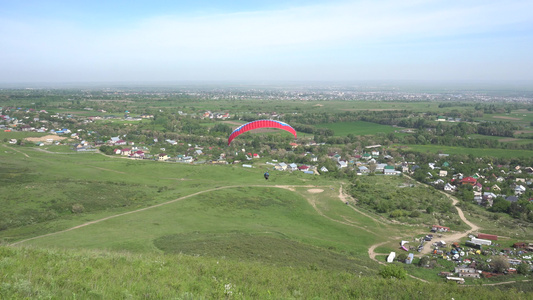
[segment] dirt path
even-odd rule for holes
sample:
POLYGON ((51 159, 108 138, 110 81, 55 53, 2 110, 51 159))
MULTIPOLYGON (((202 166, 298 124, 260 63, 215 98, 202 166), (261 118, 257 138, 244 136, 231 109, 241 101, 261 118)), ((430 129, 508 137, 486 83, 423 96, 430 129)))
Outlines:
POLYGON ((10 147, 6 145, 3 146, 11 150, 15 151, 24 155, 25 157, 29 158, 31 157, 27 154, 15 148, 10 147))
POLYGON ((95 168, 101 170, 112 172, 118 173, 121 174, 128 174, 125 172, 119 171, 105 168, 93 166, 87 165, 93 168, 95 168))
POLYGON ((340 200, 344 203, 350 203, 354 204, 350 206, 352 209, 360 214, 365 216, 371 219, 377 223, 381 225, 386 225, 388 224, 383 221, 378 219, 356 208, 355 203, 356 205, 356 201, 357 200, 343 192, 343 186, 341 185, 339 189, 339 194, 338 196, 340 200))
POLYGON ((359 229, 363 230, 372 234, 374 234, 375 233, 371 231, 364 227, 360 226, 348 221, 348 220, 343 221, 334 219, 328 216, 327 216, 321 211, 318 208, 315 201, 309 198, 307 198, 308 203, 312 206, 319 215, 329 220, 348 226, 355 227, 359 229))
MULTIPOLYGON (((384 242, 380 242, 382 243, 375 244, 370 247, 368 251, 369 257, 373 260, 381 264, 383 264, 383 262, 378 261, 376 258, 377 253, 375 251, 376 248, 389 242, 390 241, 386 241, 384 242)), ((379 253, 380 255, 382 254, 380 253, 379 253)))
MULTIPOLYGON (((452 204, 456 209, 461 220, 471 228, 464 232, 460 232, 449 234, 445 234, 439 238, 439 241, 443 241, 449 244, 455 242, 468 235, 479 230, 480 227, 467 220, 461 208, 456 206, 459 201, 454 197, 449 194, 443 191, 439 191, 453 201, 452 204)), ((431 252, 431 243, 425 243, 424 247, 420 254, 423 255, 427 254, 431 252)))
MULTIPOLYGON (((473 232, 478 231, 480 227, 467 220, 462 209, 456 206, 459 201, 454 197, 443 191, 439 191, 452 200, 452 204, 457 210, 459 216, 462 221, 472 228, 464 232, 459 232, 444 236, 438 239, 447 243, 451 243, 457 241, 462 238, 473 232)), ((387 254, 377 253, 374 250, 378 247, 387 243, 393 239, 388 240, 371 246, 368 251, 369 257, 373 260, 379 263, 384 265, 385 263, 376 259, 376 255, 385 255, 387 254)), ((431 252, 431 243, 425 243, 424 247, 420 254, 415 256, 421 256, 427 254, 431 252)), ((413 278, 425 282, 429 282, 423 279, 410 275, 409 276, 413 278)), ((359 211, 361 213, 372 219, 377 222, 381 222, 380 221, 370 216, 359 211)), ((414 180, 408 176, 404 175, 412 180, 414 180)), ((342 200, 341 196, 339 196, 342 200)))

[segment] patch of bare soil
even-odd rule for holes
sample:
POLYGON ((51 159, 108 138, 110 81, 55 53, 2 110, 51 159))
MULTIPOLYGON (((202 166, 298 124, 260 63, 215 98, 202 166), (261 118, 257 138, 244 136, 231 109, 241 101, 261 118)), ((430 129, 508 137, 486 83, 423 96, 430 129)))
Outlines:
POLYGON ((391 111, 400 110, 400 108, 395 108, 393 109, 342 109, 340 110, 347 111, 391 111))
POLYGON ((233 125, 236 125, 239 126, 244 124, 236 121, 222 121, 222 123, 233 125))
POLYGON ((519 118, 510 117, 504 116, 493 116, 493 118, 503 119, 508 120, 522 120, 519 118))
POLYGON ((59 141, 67 138, 68 137, 64 137, 55 135, 45 135, 47 136, 37 137, 28 137, 24 139, 30 142, 45 142, 50 139, 55 141, 59 141))
POLYGON ((533 133, 533 130, 518 130, 513 133, 520 134, 529 133, 533 133))
POLYGON ((317 193, 321 193, 325 190, 321 189, 309 189, 308 192, 311 193, 315 194, 317 193))
POLYGON ((497 141, 502 142, 510 142, 520 140, 516 138, 502 138, 504 139, 500 139, 497 141))

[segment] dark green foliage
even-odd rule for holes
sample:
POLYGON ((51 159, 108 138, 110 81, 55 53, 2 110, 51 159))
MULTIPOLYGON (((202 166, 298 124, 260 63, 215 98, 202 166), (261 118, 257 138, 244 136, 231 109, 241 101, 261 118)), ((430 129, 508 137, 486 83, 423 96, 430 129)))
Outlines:
MULTIPOLYGON (((104 145, 103 145, 99 147, 99 150, 103 153, 107 155, 112 155, 115 153, 113 152, 115 148, 110 146, 104 145)), ((120 147, 116 147, 120 149, 122 148, 120 147)))
POLYGON ((517 269, 517 273, 523 275, 531 274, 532 272, 528 264, 524 263, 522 263, 518 265, 516 269, 517 269))
POLYGON ((396 258, 396 260, 403 263, 407 258, 408 257, 407 254, 403 253, 399 254, 396 258))
POLYGON ((389 265, 381 266, 378 273, 378 274, 384 278, 387 279, 392 278, 403 279, 407 278, 407 272, 401 265, 395 264, 387 264, 389 265))
POLYGON ((413 181, 403 179, 399 177, 383 176, 363 176, 358 178, 357 184, 353 185, 350 191, 353 197, 358 198, 358 205, 366 207, 386 216, 403 222, 415 224, 425 223, 442 222, 443 226, 450 226, 456 229, 464 228, 464 224, 459 219, 456 215, 456 209, 451 205, 451 200, 444 195, 430 187, 418 184, 413 185, 413 181), (422 211, 428 212, 425 214, 419 213, 422 211))

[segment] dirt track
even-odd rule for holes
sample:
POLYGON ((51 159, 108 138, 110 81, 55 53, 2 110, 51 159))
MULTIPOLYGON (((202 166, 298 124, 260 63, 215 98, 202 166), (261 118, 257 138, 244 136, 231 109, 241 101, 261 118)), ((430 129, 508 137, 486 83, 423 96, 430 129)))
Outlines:
POLYGON ((68 138, 55 135, 45 135, 47 136, 37 137, 28 137, 24 139, 31 142, 45 142, 49 139, 51 139, 55 141, 59 141, 68 138))
MULTIPOLYGON (((452 203, 457 210, 459 216, 462 221, 472 228, 464 232, 460 232, 449 234, 444 233, 442 237, 437 239, 440 241, 443 241, 449 244, 449 243, 456 242, 462 238, 474 232, 479 231, 480 227, 467 220, 461 208, 457 207, 458 200, 454 197, 442 191, 439 191, 452 200, 452 203)), ((427 254, 431 252, 431 243, 426 243, 420 254, 427 254)))

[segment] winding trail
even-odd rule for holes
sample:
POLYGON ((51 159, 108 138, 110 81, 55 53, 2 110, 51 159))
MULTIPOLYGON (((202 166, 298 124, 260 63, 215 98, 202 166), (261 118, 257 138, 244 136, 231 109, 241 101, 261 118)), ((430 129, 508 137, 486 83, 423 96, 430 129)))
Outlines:
MULTIPOLYGON (((474 232, 479 231, 480 227, 467 220, 461 208, 455 205, 460 201, 458 199, 447 193, 443 191, 438 191, 445 195, 452 200, 452 204, 456 209, 459 216, 461 220, 472 229, 462 232, 453 233, 450 235, 446 234, 439 238, 439 240, 443 241, 449 244, 455 242, 468 235, 474 232)), ((427 254, 431 252, 431 243, 425 243, 423 249, 420 254, 422 255, 427 254)))

